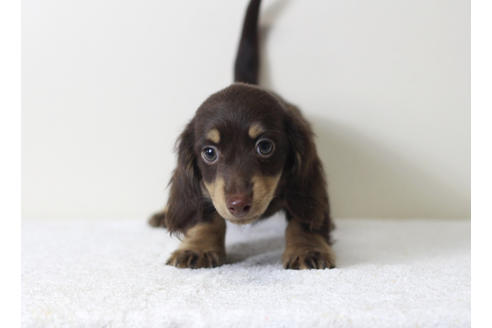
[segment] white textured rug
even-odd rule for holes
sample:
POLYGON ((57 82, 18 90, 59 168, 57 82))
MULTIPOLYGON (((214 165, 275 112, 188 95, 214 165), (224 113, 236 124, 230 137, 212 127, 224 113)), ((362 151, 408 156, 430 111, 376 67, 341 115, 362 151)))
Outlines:
POLYGON ((466 327, 470 325, 470 221, 339 219, 336 223, 334 248, 337 254, 337 268, 332 270, 290 271, 282 269, 280 259, 283 248, 283 231, 286 225, 280 216, 250 227, 227 226, 228 264, 214 269, 177 269, 163 264, 179 241, 170 238, 165 230, 149 228, 144 221, 91 221, 23 222, 22 251, 22 322, 24 327, 466 327))

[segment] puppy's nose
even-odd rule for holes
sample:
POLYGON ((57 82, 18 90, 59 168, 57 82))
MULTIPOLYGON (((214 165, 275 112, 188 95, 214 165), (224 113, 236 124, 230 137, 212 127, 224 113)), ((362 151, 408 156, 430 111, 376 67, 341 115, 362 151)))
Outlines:
POLYGON ((252 201, 250 196, 246 194, 236 194, 228 197, 226 202, 227 204, 228 209, 232 215, 236 216, 237 217, 241 217, 247 214, 250 210, 252 201))

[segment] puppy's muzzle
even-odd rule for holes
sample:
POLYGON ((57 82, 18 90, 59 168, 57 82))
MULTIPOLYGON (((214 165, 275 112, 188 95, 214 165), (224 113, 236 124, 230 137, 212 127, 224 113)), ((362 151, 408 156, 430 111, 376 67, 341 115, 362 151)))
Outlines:
POLYGON ((227 208, 230 213, 237 218, 241 218, 247 215, 251 208, 252 203, 252 199, 251 195, 244 193, 240 193, 242 194, 237 194, 231 195, 226 198, 226 202, 227 208))

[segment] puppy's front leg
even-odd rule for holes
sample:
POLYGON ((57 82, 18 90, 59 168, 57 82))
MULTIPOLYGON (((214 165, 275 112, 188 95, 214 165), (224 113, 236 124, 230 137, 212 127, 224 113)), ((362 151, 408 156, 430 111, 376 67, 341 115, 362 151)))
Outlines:
POLYGON ((308 231, 298 222, 294 219, 291 219, 288 224, 286 231, 286 248, 282 257, 283 266, 287 269, 314 269, 335 268, 335 256, 330 246, 324 237, 320 234, 308 231))
POLYGON ((181 268, 204 268, 220 266, 225 262, 225 237, 226 225, 224 219, 216 214, 212 222, 201 222, 190 228, 186 232, 183 241, 177 250, 173 252, 167 262, 168 265, 172 265, 181 268))

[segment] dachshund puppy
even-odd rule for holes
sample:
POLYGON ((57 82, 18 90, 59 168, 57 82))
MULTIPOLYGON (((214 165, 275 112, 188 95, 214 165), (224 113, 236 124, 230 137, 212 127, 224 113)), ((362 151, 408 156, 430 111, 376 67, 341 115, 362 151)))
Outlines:
POLYGON ((224 244, 226 225, 224 219, 237 224, 247 224, 269 217, 281 209, 285 212, 288 223, 285 235, 286 247, 282 257, 283 266, 288 269, 314 269, 333 268, 335 264, 330 239, 332 224, 323 168, 317 153, 311 128, 298 109, 275 94, 256 85, 258 80, 258 17, 260 0, 251 0, 247 10, 235 65, 235 83, 209 97, 199 108, 178 139, 178 158, 177 165, 170 182, 170 192, 167 204, 163 211, 154 215, 149 222, 152 226, 162 226, 172 233, 182 233, 184 237, 180 246, 170 257, 167 264, 182 268, 198 268, 219 266, 224 263, 226 253, 224 244))

